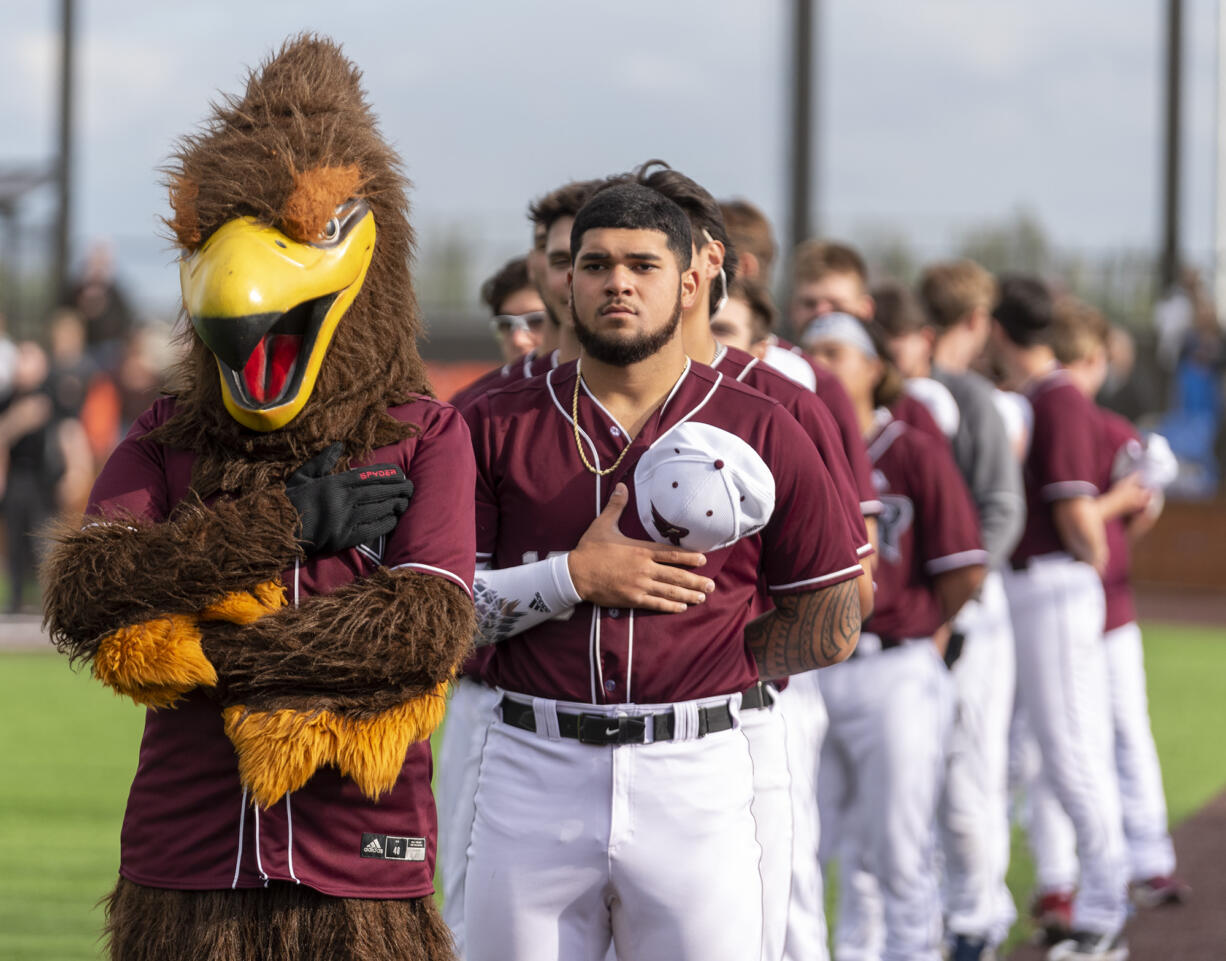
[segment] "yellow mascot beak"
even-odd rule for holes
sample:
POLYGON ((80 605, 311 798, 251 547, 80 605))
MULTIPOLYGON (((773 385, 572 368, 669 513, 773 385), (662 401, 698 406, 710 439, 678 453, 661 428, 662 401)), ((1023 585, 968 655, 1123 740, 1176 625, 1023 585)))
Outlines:
POLYGON ((252 430, 271 431, 285 426, 301 411, 313 391, 326 352, 338 324, 360 290, 373 255, 376 232, 373 214, 361 201, 329 224, 331 235, 317 244, 298 242, 248 216, 231 220, 215 231, 199 249, 179 263, 184 306, 198 335, 216 358, 225 405, 232 418, 252 430))

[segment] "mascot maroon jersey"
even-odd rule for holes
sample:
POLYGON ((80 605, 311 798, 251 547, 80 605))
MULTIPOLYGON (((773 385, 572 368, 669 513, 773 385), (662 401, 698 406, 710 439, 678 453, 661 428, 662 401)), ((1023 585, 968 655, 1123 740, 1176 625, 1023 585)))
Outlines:
MULTIPOLYGON (((1106 608, 1105 631, 1110 631, 1136 620, 1136 609, 1129 578, 1131 545, 1127 531, 1128 516, 1118 516, 1106 522, 1105 527, 1109 557, 1103 579, 1106 608)), ((1143 449, 1140 437, 1134 426, 1125 418, 1111 411, 1096 406, 1098 443, 1097 450, 1099 474, 1097 483, 1100 490, 1105 491, 1123 475, 1115 469, 1121 452, 1127 450, 1130 456, 1129 462, 1135 464, 1139 462, 1143 449)))
MULTIPOLYGON (((757 667, 744 642, 744 630, 759 590, 759 573, 772 594, 812 591, 860 576, 861 568, 833 482, 816 450, 796 421, 776 402, 692 361, 667 399, 644 426, 615 470, 602 478, 590 472, 580 459, 571 412, 576 376, 575 364, 565 364, 546 375, 487 395, 467 410, 478 471, 476 504, 478 558, 496 568, 515 566, 571 549, 604 507, 616 483, 626 482, 630 497, 619 526, 628 538, 662 540, 642 526, 636 499, 634 468, 648 449, 668 443, 669 432, 687 423, 712 426, 750 445, 769 469, 775 488, 773 512, 761 530, 723 548, 706 551, 707 565, 699 570, 717 585, 705 603, 668 615, 579 604, 568 618, 551 620, 499 643, 484 677, 504 689, 555 699, 589 703, 668 703, 739 692, 758 680, 757 667)), ((578 397, 578 427, 588 458, 600 469, 613 464, 627 446, 626 433, 584 388, 578 397)))
POLYGON ((867 446, 884 509, 879 518, 879 563, 876 573, 877 603, 864 628, 889 640, 930 637, 944 621, 931 581, 936 575, 960 568, 987 564, 988 556, 981 546, 976 509, 945 440, 935 440, 883 411, 876 431, 867 446))
POLYGON ((838 425, 828 407, 812 392, 740 349, 723 346, 712 363, 712 368, 777 401, 795 418, 815 445, 833 479, 847 518, 850 531, 861 557, 872 552, 863 518, 862 503, 872 504, 875 500, 869 463, 862 442, 852 446, 854 460, 850 460, 843 446, 838 425))
MULTIPOLYGON (((122 832, 120 874, 132 882, 155 887, 193 890, 260 887, 270 880, 298 882, 332 896, 351 898, 410 898, 433 893, 436 817, 430 786, 432 756, 426 740, 410 746, 396 786, 376 803, 330 766, 321 769, 301 788, 264 811, 250 803, 240 782, 234 748, 224 733, 219 706, 198 689, 171 710, 149 710, 122 832), (382 857, 366 850, 374 836, 381 839, 382 857)), ((420 435, 372 452, 366 463, 395 463, 414 482, 414 499, 394 530, 379 543, 309 559, 282 575, 291 602, 330 591, 371 573, 376 567, 412 569, 451 580, 471 593, 474 547, 469 523, 473 470, 468 431, 456 410, 424 397, 388 411, 396 419, 421 425, 420 435)), ((194 455, 149 441, 144 435, 168 419, 175 402, 163 398, 141 416, 104 468, 92 491, 88 514, 121 519, 126 515, 162 522, 187 492, 194 455)))

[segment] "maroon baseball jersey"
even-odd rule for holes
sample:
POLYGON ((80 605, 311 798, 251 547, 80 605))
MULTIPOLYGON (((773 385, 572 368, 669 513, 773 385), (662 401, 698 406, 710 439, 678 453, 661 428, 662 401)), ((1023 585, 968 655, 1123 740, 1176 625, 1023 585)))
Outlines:
MULTIPOLYGON (((1107 521, 1105 525, 1109 559, 1103 578, 1106 609, 1105 631, 1110 631, 1136 620, 1136 610, 1129 577, 1130 565, 1130 543, 1127 532, 1128 517, 1120 516, 1107 521)), ((1140 436, 1130 421, 1114 412, 1095 406, 1094 411, 1097 417, 1098 439, 1099 489, 1105 491, 1120 477, 1115 475, 1114 469, 1119 452, 1127 448, 1136 463, 1143 450, 1140 436)))
POLYGON ((1097 464, 1097 418, 1093 404, 1072 384, 1064 370, 1056 369, 1030 383, 1024 392, 1033 409, 1031 439, 1023 470, 1027 505, 1026 526, 1011 559, 1016 566, 1032 557, 1066 550, 1054 526, 1051 504, 1062 499, 1098 496, 1100 479, 1097 464))
POLYGON ((864 629, 893 640, 931 636, 944 620, 933 586, 933 577, 959 568, 987 564, 988 556, 981 546, 976 509, 946 441, 938 442, 885 412, 867 446, 883 508, 877 522, 879 530, 876 605, 864 629))
POLYGON ((944 444, 948 447, 950 443, 948 438, 940 428, 931 413, 922 401, 904 392, 890 408, 891 413, 896 419, 904 422, 914 429, 944 444))
POLYGON ((530 353, 501 367, 489 372, 455 394, 449 402, 458 409, 462 410, 489 392, 520 380, 525 380, 546 372, 557 365, 558 350, 543 355, 537 355, 530 353))
MULTIPOLYGON (((332 767, 320 769, 303 787, 265 811, 252 806, 239 780, 235 750, 223 731, 220 706, 198 690, 173 709, 149 710, 122 831, 120 874, 146 886, 179 889, 251 888, 272 880, 300 882, 334 897, 405 898, 432 894, 437 819, 430 787, 432 753, 426 740, 409 747, 400 777, 392 791, 373 803, 332 767), (371 837, 381 837, 382 858, 370 846, 371 837)), ((388 411, 395 419, 420 425, 420 435, 375 451, 361 464, 395 463, 415 484, 412 502, 394 530, 377 544, 311 558, 282 574, 291 603, 337 589, 382 567, 420 571, 448 579, 471 592, 474 549, 471 446, 464 420, 448 405, 423 397, 388 411)), ((194 455, 152 442, 144 436, 168 418, 175 402, 164 398, 143 414, 106 464, 91 493, 89 514, 163 521, 186 494, 194 455)))
MULTIPOLYGON (((712 363, 712 368, 777 401, 796 419, 814 444, 833 479, 848 521, 849 531, 862 557, 872 553, 860 506, 859 492, 863 487, 854 476, 843 447, 838 426, 829 410, 814 393, 742 350, 723 346, 712 363)), ((863 460, 865 478, 871 486, 871 473, 865 453, 863 460)))
POLYGON ((629 449, 611 473, 600 478, 581 462, 571 415, 577 366, 565 363, 547 375, 486 395, 466 411, 476 452, 478 556, 496 568, 514 566, 572 549, 606 504, 616 482, 626 482, 631 498, 619 521, 622 534, 635 539, 651 539, 639 520, 633 472, 643 452, 668 443, 670 430, 686 423, 708 425, 734 435, 753 448, 768 468, 775 484, 775 507, 764 529, 725 548, 708 551, 702 572, 717 585, 707 601, 677 614, 603 608, 583 602, 570 612, 496 644, 485 677, 492 684, 531 695, 585 703, 666 703, 739 692, 758 680, 757 667, 743 640, 762 577, 773 595, 811 591, 858 577, 862 570, 832 480, 820 457, 796 421, 776 402, 707 367, 690 362, 667 399, 630 443, 625 431, 583 387, 579 397, 578 426, 588 460, 600 470, 612 466, 629 443, 629 449))
POLYGON ((881 505, 876 496, 871 470, 853 404, 837 376, 803 352, 799 347, 777 337, 778 345, 803 358, 813 370, 816 384, 814 391, 830 412, 839 430, 844 450, 857 483, 863 516, 874 516, 880 512, 881 505))

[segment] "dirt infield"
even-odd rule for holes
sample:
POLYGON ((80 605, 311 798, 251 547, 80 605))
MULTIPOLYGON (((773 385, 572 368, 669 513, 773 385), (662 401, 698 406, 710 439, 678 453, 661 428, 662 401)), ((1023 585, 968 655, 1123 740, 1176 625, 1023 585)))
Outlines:
MULTIPOLYGON (((1222 793, 1199 812, 1182 823, 1173 833, 1180 876, 1193 887, 1192 899, 1186 904, 1138 912, 1130 919, 1126 930, 1131 950, 1130 961, 1220 961, 1226 957, 1226 840, 1226 793, 1222 793)), ((1014 950, 1009 961, 1042 961, 1043 950, 1028 946, 1014 950)))

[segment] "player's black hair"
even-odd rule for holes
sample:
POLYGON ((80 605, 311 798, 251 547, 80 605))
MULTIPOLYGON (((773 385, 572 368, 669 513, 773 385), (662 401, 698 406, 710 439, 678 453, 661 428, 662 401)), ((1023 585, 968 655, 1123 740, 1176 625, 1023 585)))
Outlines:
POLYGON ((1047 342, 1049 329, 1053 319, 1053 298, 1047 286, 1039 278, 1028 275, 1013 274, 1002 276, 1000 280, 1000 298, 992 313, 993 318, 999 323, 1011 341, 1021 347, 1031 347, 1047 342))
MULTIPOLYGON (((634 181, 658 191, 679 205, 690 220, 693 243, 696 248, 701 248, 708 242, 704 232, 724 246, 723 269, 729 286, 735 280, 739 261, 735 248, 726 228, 722 210, 717 200, 703 187, 691 178, 672 168, 663 160, 653 159, 645 162, 630 175, 634 181)), ((719 283, 713 283, 710 290, 709 310, 713 314, 719 302, 727 292, 719 283)))
POLYGON ((501 314, 503 302, 513 294, 526 289, 534 289, 528 273, 527 258, 517 257, 509 261, 500 268, 497 273, 486 280, 481 287, 481 297, 494 315, 501 314))
POLYGON ((668 248, 674 252, 680 270, 684 271, 690 267, 692 256, 692 244, 690 223, 681 207, 660 192, 636 183, 617 183, 597 192, 583 206, 576 216, 571 233, 571 256, 573 261, 579 251, 584 233, 592 229, 610 229, 655 230, 665 234, 668 248))

